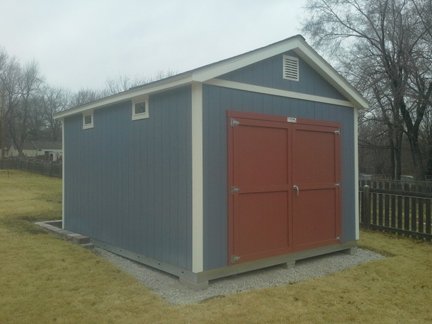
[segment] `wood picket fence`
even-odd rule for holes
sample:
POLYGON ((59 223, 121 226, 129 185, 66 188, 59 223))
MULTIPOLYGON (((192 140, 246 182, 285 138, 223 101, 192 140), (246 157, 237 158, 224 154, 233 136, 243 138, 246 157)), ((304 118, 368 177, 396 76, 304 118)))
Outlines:
POLYGON ((378 181, 370 180, 360 180, 360 219, 361 225, 367 228, 382 230, 400 234, 421 239, 432 240, 432 182, 398 181, 382 180, 378 181))

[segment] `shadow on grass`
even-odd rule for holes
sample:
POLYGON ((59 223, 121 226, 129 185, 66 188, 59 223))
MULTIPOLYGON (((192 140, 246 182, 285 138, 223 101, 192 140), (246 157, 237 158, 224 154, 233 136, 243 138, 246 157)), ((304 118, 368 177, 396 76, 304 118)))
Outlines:
POLYGON ((370 250, 371 251, 382 255, 386 257, 392 257, 396 256, 396 255, 386 250, 378 248, 376 248, 373 246, 366 244, 358 244, 358 247, 362 249, 370 250))
POLYGON ((47 232, 38 226, 33 223, 44 219, 36 216, 20 216, 18 217, 8 218, 8 217, 0 219, 0 225, 9 230, 17 233, 26 234, 35 234, 33 235, 42 234, 47 234, 47 232))

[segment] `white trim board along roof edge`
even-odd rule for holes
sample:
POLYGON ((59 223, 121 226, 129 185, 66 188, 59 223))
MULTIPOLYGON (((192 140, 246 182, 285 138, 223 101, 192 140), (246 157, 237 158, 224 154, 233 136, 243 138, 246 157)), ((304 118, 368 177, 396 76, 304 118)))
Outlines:
POLYGON ((307 63, 339 91, 351 101, 354 107, 359 108, 367 108, 368 104, 365 98, 355 89, 332 67, 314 50, 310 47, 301 35, 297 35, 286 39, 252 51, 211 64, 164 79, 140 86, 132 88, 126 91, 89 103, 60 112, 55 115, 55 119, 60 119, 92 109, 102 108, 109 105, 123 101, 130 100, 135 97, 158 92, 190 84, 194 82, 205 82, 213 79, 219 76, 271 57, 277 55, 293 50, 307 63))

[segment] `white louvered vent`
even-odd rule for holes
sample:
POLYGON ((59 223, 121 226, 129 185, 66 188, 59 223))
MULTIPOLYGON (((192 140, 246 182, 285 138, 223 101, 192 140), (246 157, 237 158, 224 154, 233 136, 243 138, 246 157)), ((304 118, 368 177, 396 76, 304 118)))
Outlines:
POLYGON ((295 81, 299 81, 299 62, 298 58, 290 56, 284 55, 283 58, 283 78, 289 80, 295 81))

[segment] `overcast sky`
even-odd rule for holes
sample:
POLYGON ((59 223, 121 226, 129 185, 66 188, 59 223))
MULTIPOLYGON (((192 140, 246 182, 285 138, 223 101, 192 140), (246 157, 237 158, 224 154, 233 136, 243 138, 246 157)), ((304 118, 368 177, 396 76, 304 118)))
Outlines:
POLYGON ((147 78, 155 76, 159 72, 174 71, 178 73, 255 49, 300 33, 301 23, 304 13, 305 0, 222 0, 212 1, 184 0, 180 1, 150 0, 0 0, 0 46, 11 55, 15 56, 23 63, 34 59, 39 65, 40 70, 48 84, 76 91, 82 88, 103 89, 107 80, 125 76, 132 78, 147 78))

